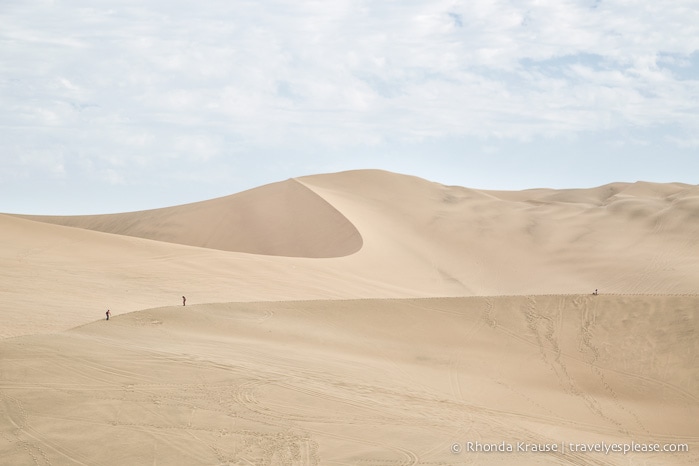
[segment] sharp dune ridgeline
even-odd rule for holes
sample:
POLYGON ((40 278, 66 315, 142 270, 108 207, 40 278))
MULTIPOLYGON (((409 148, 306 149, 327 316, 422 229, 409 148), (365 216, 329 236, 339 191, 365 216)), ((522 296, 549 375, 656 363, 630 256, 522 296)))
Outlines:
POLYGON ((209 201, 140 212, 68 217, 0 214, 0 464, 17 465, 362 465, 561 464, 568 465, 693 465, 699 460, 699 186, 679 184, 615 183, 590 189, 489 191, 440 184, 374 169, 295 178, 209 201), (588 451, 632 444, 687 451, 588 451))

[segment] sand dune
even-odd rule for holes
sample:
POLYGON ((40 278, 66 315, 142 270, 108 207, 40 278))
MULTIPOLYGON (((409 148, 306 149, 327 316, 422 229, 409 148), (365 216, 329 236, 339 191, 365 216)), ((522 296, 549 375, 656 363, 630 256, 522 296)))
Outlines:
POLYGON ((254 303, 239 303, 151 309, 97 322, 55 335, 0 341, 3 356, 0 389, 5 416, 0 422, 0 464, 32 464, 31 457, 49 464, 155 464, 186 465, 237 464, 313 465, 330 464, 572 464, 695 464, 699 459, 699 370, 696 365, 699 348, 696 320, 697 297, 622 297, 589 295, 254 303), (584 453, 572 451, 569 444, 594 444, 652 443, 689 446, 689 453, 584 453), (454 444, 466 449, 467 442, 556 445, 563 451, 543 453, 451 452, 454 444))
POLYGON ((699 368, 699 187, 680 184, 619 183, 588 189, 499 192, 444 185, 373 169, 299 178, 196 204, 113 215, 62 217, 0 215, 0 465, 321 464, 696 464, 699 460, 699 368), (451 452, 452 444, 465 450, 468 443, 686 443, 690 452, 614 454, 576 452, 520 453, 451 452), (102 320, 108 307, 114 318, 102 320))
POLYGON ((444 186, 416 178, 391 175, 377 171, 359 171, 301 179, 348 217, 363 236, 365 244, 360 254, 371 259, 380 258, 387 263, 410 258, 414 269, 430 270, 452 286, 449 294, 476 295, 575 293, 597 288, 614 293, 698 293, 699 288, 695 279, 699 270, 699 186, 677 184, 661 185, 649 183, 617 184, 584 190, 535 190, 516 192, 492 192, 444 186))
POLYGON ((599 289, 606 293, 678 294, 699 293, 699 187, 678 184, 620 183, 589 189, 492 192, 435 184, 422 179, 374 170, 365 170, 300 178, 197 204, 117 215, 70 217, 27 217, 0 215, 0 269, 4 325, 0 330, 0 337, 63 330, 101 316, 108 306, 115 314, 180 302, 182 295, 187 295, 192 303, 271 300, 379 298, 482 295, 577 294, 599 289))
POLYGON ((192 246, 256 254, 302 257, 338 257, 356 252, 362 246, 361 235, 346 218, 325 201, 294 180, 288 180, 217 199, 174 207, 119 214, 84 216, 24 216, 28 219, 115 234, 125 235, 192 246))

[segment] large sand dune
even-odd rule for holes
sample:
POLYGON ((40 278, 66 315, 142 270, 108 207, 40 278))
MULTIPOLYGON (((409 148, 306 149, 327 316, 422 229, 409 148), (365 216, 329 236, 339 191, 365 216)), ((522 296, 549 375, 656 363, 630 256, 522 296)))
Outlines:
POLYGON ((0 215, 0 401, 0 464, 135 464, 443 464, 696 464, 699 460, 699 325, 699 187, 679 184, 619 183, 590 189, 495 192, 440 185, 417 178, 378 171, 357 171, 292 179, 219 199, 182 206, 112 215, 65 217, 0 215), (452 444, 466 450, 468 443, 687 443, 690 452, 615 454, 575 452, 535 453, 451 452, 452 444), (115 317, 108 322, 102 320, 107 307, 115 317))
POLYGON ((588 293, 597 288, 605 293, 680 294, 699 293, 699 187, 678 184, 622 183, 590 189, 490 192, 446 186, 407 176, 372 170, 305 177, 198 204, 127 214, 75 217, 25 217, 0 215, 0 272, 4 323, 0 337, 65 329, 100 316, 108 306, 115 314, 175 303, 185 294, 192 303, 300 299, 518 295, 588 293))
POLYGON ((29 219, 92 230, 200 247, 257 254, 304 257, 334 257, 347 255, 356 252, 361 246, 361 236, 349 221, 329 204, 296 180, 289 180, 254 189, 238 194, 212 200, 179 206, 132 213, 86 216, 24 216, 29 219))
POLYGON ((627 297, 585 295, 217 304, 151 309, 89 324, 60 334, 11 339, 0 342, 2 354, 0 464, 66 464, 201 465, 234 464, 316 465, 325 464, 447 465, 466 464, 655 464, 696 464, 699 459, 699 379, 696 310, 699 299, 691 297, 627 297), (572 451, 569 444, 600 444, 654 443, 688 445, 689 453, 584 453, 572 451), (454 443, 464 450, 469 442, 513 444, 514 453, 452 452, 454 443), (531 445, 554 444, 562 451, 541 453, 515 451, 521 441, 531 445))

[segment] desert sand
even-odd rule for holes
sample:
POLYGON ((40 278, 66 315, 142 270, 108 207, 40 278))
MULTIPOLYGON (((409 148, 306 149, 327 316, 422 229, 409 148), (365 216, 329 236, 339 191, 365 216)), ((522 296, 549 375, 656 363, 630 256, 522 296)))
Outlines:
POLYGON ((292 179, 210 201, 142 212, 72 217, 0 215, 0 465, 453 465, 470 464, 691 465, 699 460, 699 186, 679 184, 619 183, 588 189, 495 192, 444 185, 373 169, 292 179), (619 452, 588 449, 654 448, 689 451, 619 452))

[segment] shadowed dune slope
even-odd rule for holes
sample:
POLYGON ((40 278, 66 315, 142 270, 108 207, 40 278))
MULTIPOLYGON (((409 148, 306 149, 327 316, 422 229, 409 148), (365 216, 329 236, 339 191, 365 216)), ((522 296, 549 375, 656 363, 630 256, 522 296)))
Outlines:
POLYGON ((355 252, 361 248, 362 240, 361 235, 345 217, 325 201, 294 179, 267 185, 240 193, 207 201, 153 210, 105 215, 71 216, 21 216, 26 219, 109 233, 193 246, 229 251, 266 255, 319 258, 344 256, 355 252))

